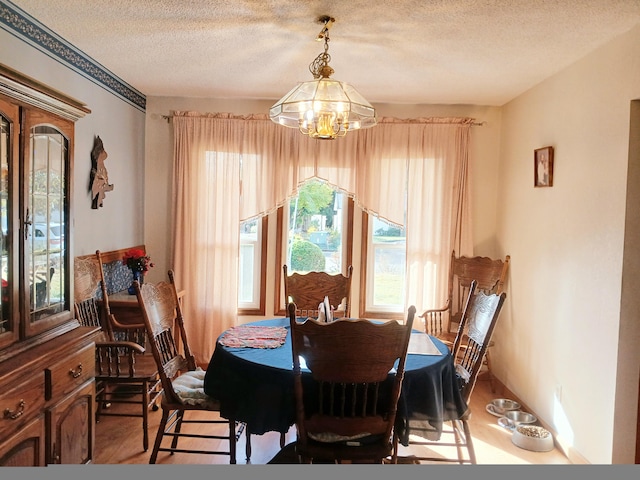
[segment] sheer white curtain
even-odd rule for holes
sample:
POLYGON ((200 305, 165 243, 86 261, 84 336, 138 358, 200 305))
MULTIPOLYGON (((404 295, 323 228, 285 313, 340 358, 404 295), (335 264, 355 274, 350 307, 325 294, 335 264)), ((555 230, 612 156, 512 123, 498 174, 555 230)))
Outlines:
POLYGON ((222 331, 236 324, 237 316, 237 280, 239 239, 240 169, 240 146, 243 122, 239 120, 209 117, 188 113, 174 116, 174 191, 176 195, 174 218, 174 267, 177 283, 188 292, 183 301, 185 324, 190 346, 197 362, 206 364, 214 349, 216 339, 222 331))
POLYGON ((472 225, 469 202, 470 194, 468 186, 468 146, 472 121, 467 119, 443 118, 430 120, 428 124, 409 125, 408 160, 406 239, 406 306, 414 304, 420 312, 426 309, 442 306, 447 294, 448 271, 452 249, 456 250, 456 255, 472 255, 472 225))
POLYGON ((202 114, 194 112, 174 112, 174 190, 177 194, 175 213, 174 265, 179 282, 189 294, 185 301, 188 333, 198 362, 208 363, 219 334, 237 322, 237 277, 240 221, 268 213, 284 203, 300 184, 313 177, 325 180, 353 197, 361 208, 393 223, 406 226, 407 236, 407 303, 421 308, 439 303, 443 297, 451 248, 464 252, 470 248, 470 218, 466 191, 469 131, 473 118, 447 118, 403 120, 382 117, 374 128, 352 132, 336 141, 316 141, 303 136, 298 131, 273 124, 266 115, 236 116, 228 114, 202 114))

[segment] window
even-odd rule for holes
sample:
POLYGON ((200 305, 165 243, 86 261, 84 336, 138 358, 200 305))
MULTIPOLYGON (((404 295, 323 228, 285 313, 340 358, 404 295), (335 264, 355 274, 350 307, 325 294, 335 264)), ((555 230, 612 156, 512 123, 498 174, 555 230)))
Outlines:
MULTIPOLYGON (((291 197, 284 207, 277 210, 276 281, 274 315, 285 315, 282 273, 282 265, 286 263, 290 271, 303 272, 314 270, 332 273, 345 272, 349 264, 360 274, 359 316, 373 318, 395 318, 404 312, 406 256, 406 230, 375 216, 362 212, 362 236, 360 265, 352 264, 354 203, 352 199, 334 187, 319 180, 311 180, 301 187, 297 195, 291 197)), ((252 266, 241 267, 241 283, 239 297, 248 303, 250 296, 245 292, 249 283, 249 272, 257 272, 258 261, 251 255, 258 249, 258 235, 247 234, 241 236, 241 265, 253 262, 252 266)), ((243 229, 248 231, 252 228, 243 224, 243 229)))
POLYGON ((267 217, 249 220, 240 224, 240 245, 238 275, 238 311, 242 314, 248 314, 265 315, 265 289, 266 267, 267 221, 267 217))
POLYGON ((343 241, 344 209, 345 195, 339 192, 331 186, 318 180, 311 180, 300 188, 298 194, 289 199, 288 205, 286 253, 286 262, 291 272, 325 271, 330 274, 340 273, 343 269, 343 260, 345 252, 345 245, 343 241))
POLYGON ((365 268, 363 277, 366 281, 362 283, 361 310, 365 316, 376 317, 391 313, 403 314, 405 291, 406 250, 406 238, 405 229, 394 225, 373 215, 363 213, 363 242, 362 255, 365 268))
POLYGON ((284 207, 278 210, 278 241, 276 257, 276 270, 280 288, 275 291, 276 314, 285 314, 282 275, 282 266, 286 263, 290 272, 324 271, 330 274, 344 273, 351 262, 351 257, 353 230, 353 200, 330 184, 317 179, 312 179, 299 188, 298 194, 291 197, 284 207))

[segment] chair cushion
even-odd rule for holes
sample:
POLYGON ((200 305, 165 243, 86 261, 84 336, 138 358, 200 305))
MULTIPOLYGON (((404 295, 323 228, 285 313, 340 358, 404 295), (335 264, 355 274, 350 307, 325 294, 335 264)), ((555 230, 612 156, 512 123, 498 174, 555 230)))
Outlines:
POLYGON ((195 370, 186 372, 173 380, 172 384, 175 392, 183 404, 190 405, 197 405, 204 406, 208 404, 214 405, 218 403, 215 400, 204 392, 204 377, 206 372, 199 367, 195 370))
POLYGON ((309 432, 308 436, 314 440, 324 443, 344 443, 348 445, 357 445, 369 443, 372 437, 376 439, 380 436, 373 436, 369 433, 363 432, 363 433, 351 436, 345 436, 333 433, 334 432, 316 432, 318 433, 309 432), (369 441, 363 441, 363 439, 367 439, 369 441))

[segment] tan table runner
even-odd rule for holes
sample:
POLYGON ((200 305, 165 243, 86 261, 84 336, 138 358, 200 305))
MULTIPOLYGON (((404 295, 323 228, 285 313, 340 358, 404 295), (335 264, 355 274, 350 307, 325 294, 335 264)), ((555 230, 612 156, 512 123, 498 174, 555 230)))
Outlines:
POLYGON ((430 336, 422 333, 411 333, 408 349, 408 354, 433 355, 443 355, 438 349, 431 339, 430 336))

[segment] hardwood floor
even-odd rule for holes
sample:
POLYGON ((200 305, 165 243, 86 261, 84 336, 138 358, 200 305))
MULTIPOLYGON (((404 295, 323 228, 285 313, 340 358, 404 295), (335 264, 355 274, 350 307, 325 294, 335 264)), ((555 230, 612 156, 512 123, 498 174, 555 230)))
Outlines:
MULTIPOLYGON (((563 453, 556 448, 550 452, 533 452, 522 449, 512 444, 509 432, 497 424, 497 418, 486 411, 485 406, 491 399, 501 397, 501 392, 491 393, 488 380, 479 380, 473 393, 471 403, 472 415, 470 423, 477 457, 479 464, 505 465, 522 464, 566 464, 570 463, 563 453)), ((96 443, 95 464, 147 464, 150 456, 150 449, 147 453, 142 450, 142 429, 140 420, 123 417, 103 417, 96 425, 96 443)), ((280 435, 274 431, 261 435, 251 436, 252 449, 251 464, 265 464, 279 452, 280 435)), ((229 464, 229 457, 193 454, 171 454, 159 452, 157 464, 229 464)), ((155 438, 156 429, 161 415, 160 411, 151 411, 149 417, 149 433, 151 447, 155 438)), ((237 444, 237 464, 245 464, 245 444, 246 438, 244 433, 237 444)), ((410 455, 415 452, 414 448, 427 448, 413 446, 409 448, 401 447, 400 455, 410 455)), ((286 435, 286 443, 295 441, 295 426, 286 435)), ((117 404, 118 409, 124 407, 117 404)))

